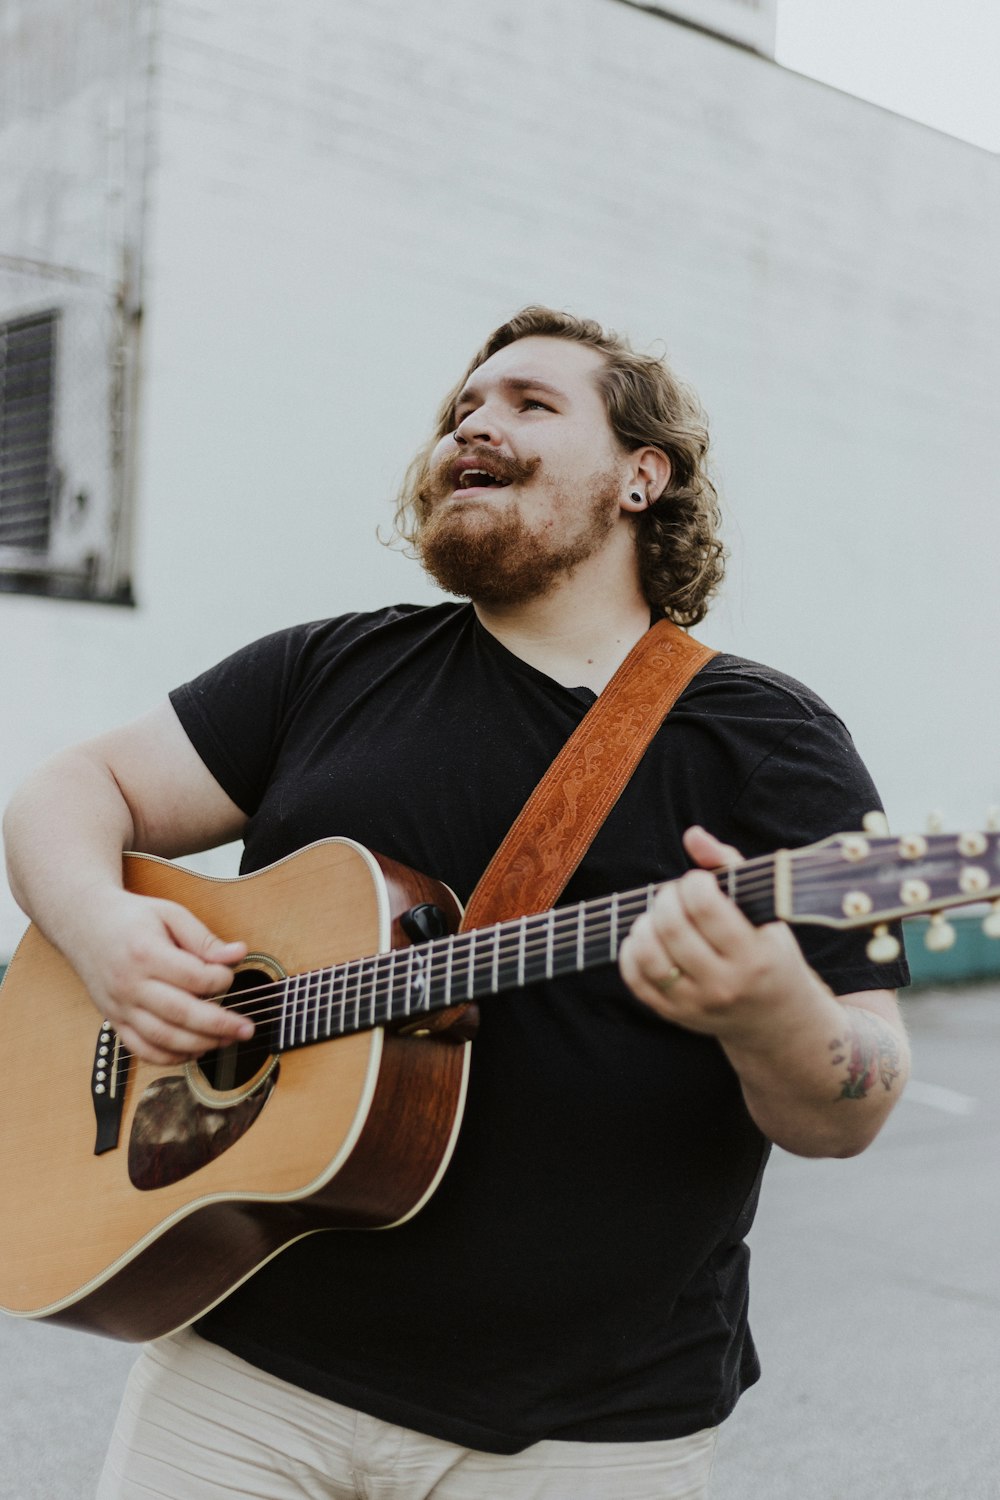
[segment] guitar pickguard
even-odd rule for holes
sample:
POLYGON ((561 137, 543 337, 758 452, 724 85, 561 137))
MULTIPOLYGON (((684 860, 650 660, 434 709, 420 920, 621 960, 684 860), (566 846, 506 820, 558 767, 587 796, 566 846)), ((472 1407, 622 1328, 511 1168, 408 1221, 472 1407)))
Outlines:
POLYGON ((186 1076, 161 1077, 150 1084, 138 1102, 129 1141, 127 1170, 133 1186, 144 1191, 163 1187, 188 1177, 228 1150, 253 1125, 271 1094, 279 1071, 276 1063, 268 1071, 265 1078, 240 1100, 218 1108, 205 1104, 195 1097, 186 1076))

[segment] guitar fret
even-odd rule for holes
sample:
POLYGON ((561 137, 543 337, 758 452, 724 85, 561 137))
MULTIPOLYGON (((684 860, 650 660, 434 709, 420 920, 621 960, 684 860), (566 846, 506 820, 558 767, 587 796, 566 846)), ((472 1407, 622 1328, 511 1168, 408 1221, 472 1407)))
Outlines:
POLYGON ((288 976, 285 981, 285 997, 283 1007, 283 1045, 287 1048, 294 1045, 295 1014, 294 1007, 294 976, 288 976))
POLYGON ((578 970, 582 970, 584 966, 584 945, 585 923, 585 913, 584 902, 578 904, 576 943, 576 966, 578 970))
POLYGON ((333 1036, 335 1031, 339 1034, 343 1034, 345 1021, 343 987, 343 982, 341 973, 342 965, 337 965, 330 969, 330 1003, 328 1036, 333 1036))
POLYGON ((289 976, 286 980, 285 1014, 284 1018, 286 1029, 284 1041, 284 1046, 288 1048, 294 1045, 295 1021, 294 998, 294 976, 289 976))
POLYGON ((361 1030, 360 1005, 361 989, 363 973, 363 967, 361 959, 356 961, 357 973, 357 982, 354 993, 354 1030, 361 1030))
POLYGON ((406 992, 406 1014, 408 1015, 414 1010, 426 1008, 424 996, 425 978, 424 955, 419 948, 413 946, 408 950, 406 992))
POLYGON ((527 917, 522 915, 519 925, 519 934, 517 960, 517 986, 523 986, 525 982, 525 963, 526 931, 527 917))
POLYGON ((617 892, 612 895, 610 911, 609 956, 612 962, 617 960, 619 944, 619 896, 617 892))
POLYGON ((549 911, 546 921, 547 932, 545 954, 545 978, 550 980, 553 976, 554 921, 555 917, 555 911, 549 911))
POLYGON ((455 940, 454 935, 449 935, 447 942, 447 950, 446 967, 444 987, 445 992, 444 996, 446 1004, 451 1004, 453 959, 454 955, 454 944, 455 940))
POLYGON ((293 1018, 291 1044, 294 1048, 300 1044, 302 1037, 302 977, 298 974, 293 977, 293 1018))
POLYGON ((364 975, 363 984, 367 989, 367 998, 364 1005, 365 1018, 362 1023, 366 1028, 374 1025, 377 1020, 375 1006, 375 979, 378 973, 381 960, 380 955, 370 955, 360 961, 364 975))
POLYGON ((277 1050, 282 1051, 285 1047, 285 1040, 289 991, 289 980, 287 976, 282 982, 282 1005, 277 1050))
POLYGON ((373 1027, 376 1023, 376 981, 378 969, 378 958, 374 958, 370 963, 369 1019, 369 1025, 373 1027))
POLYGON ((474 928, 468 935, 468 952, 469 956, 466 993, 466 999, 473 1000, 475 991, 475 962, 476 940, 476 931, 474 928))
POLYGON ((310 1003, 312 1011, 313 1042, 319 1040, 320 1004, 322 996, 322 971, 314 971, 314 975, 309 987, 310 1003))
POLYGON ((297 1046, 299 1041, 300 1021, 300 997, 301 979, 299 975, 294 975, 289 977, 289 1004, 288 1035, 287 1044, 290 1049, 297 1046))
POLYGON ((435 948, 431 945, 426 950, 427 954, 426 969, 422 971, 421 977, 424 1000, 423 1009, 431 1010, 432 1000, 432 974, 435 948))
POLYGON ((308 972, 297 976, 298 1016, 299 1040, 302 1045, 306 1045, 309 1039, 308 1033, 310 1016, 309 1001, 310 976, 308 972))
POLYGON ((419 948, 412 946, 408 962, 407 985, 407 997, 408 1011, 425 1009, 426 963, 425 953, 419 948))
POLYGON ((341 985, 340 1012, 340 1034, 344 1035, 347 1023, 347 989, 349 973, 349 965, 345 963, 342 967, 343 971, 341 985))
POLYGON ((404 1015, 409 1016, 411 1009, 411 996, 413 977, 414 957, 416 950, 412 945, 408 950, 407 959, 407 968, 404 999, 404 1015))
POLYGON ((516 943, 507 940, 513 938, 514 922, 500 924, 494 944, 493 983, 493 994, 508 990, 523 983, 523 971, 524 965, 521 939, 516 943))
POLYGON ((541 934, 545 918, 534 916, 525 919, 525 940, 523 954, 523 973, 528 982, 538 982, 546 977, 548 960, 545 943, 537 941, 541 934))
MULTIPOLYGON (((388 953, 387 997, 386 1002, 386 1018, 393 1017, 396 996, 395 989, 395 970, 397 950, 391 948, 388 953)), ((385 962, 385 955, 380 959, 375 959, 375 967, 385 962)), ((372 1017, 374 1021, 374 980, 373 982, 372 1017)), ((404 1006, 407 1006, 407 996, 404 990, 404 1006)), ((407 1008, 404 1013, 409 1013, 407 1008)))

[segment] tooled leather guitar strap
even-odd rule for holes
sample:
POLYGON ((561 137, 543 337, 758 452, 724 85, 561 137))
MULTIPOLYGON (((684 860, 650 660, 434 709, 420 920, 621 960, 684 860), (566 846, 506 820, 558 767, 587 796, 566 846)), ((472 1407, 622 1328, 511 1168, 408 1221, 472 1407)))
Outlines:
POLYGON ((696 641, 671 622, 661 618, 636 643, 556 757, 520 812, 470 897, 460 926, 462 931, 553 907, 674 703, 695 674, 716 652, 696 641))
MULTIPOLYGON (((681 628, 661 618, 640 638, 560 751, 522 809, 475 888, 464 911, 460 932, 553 907, 671 708, 696 673, 716 652, 689 637, 681 628)), ((475 1028, 474 1006, 466 1004, 439 1013, 438 1029, 447 1031, 457 1040, 475 1028)))

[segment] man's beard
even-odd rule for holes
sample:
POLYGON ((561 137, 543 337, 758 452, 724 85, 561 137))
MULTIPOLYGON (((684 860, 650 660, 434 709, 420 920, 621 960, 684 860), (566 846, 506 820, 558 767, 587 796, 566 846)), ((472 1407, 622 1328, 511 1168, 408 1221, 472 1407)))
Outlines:
POLYGON ((610 471, 593 479, 589 494, 562 500, 567 514, 583 511, 584 526, 570 543, 557 540, 548 546, 540 533, 533 531, 516 509, 501 508, 503 504, 486 499, 448 502, 428 484, 419 497, 426 518, 416 542, 422 566, 445 591, 493 607, 521 604, 544 595, 552 584, 597 552, 616 525, 620 477, 610 471))

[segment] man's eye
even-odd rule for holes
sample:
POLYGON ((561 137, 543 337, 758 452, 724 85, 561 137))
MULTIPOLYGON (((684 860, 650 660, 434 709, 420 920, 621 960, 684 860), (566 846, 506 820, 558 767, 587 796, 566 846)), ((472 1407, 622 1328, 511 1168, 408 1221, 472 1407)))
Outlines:
POLYGON ((526 398, 522 403, 522 409, 535 408, 552 412, 553 408, 537 398, 526 398))

